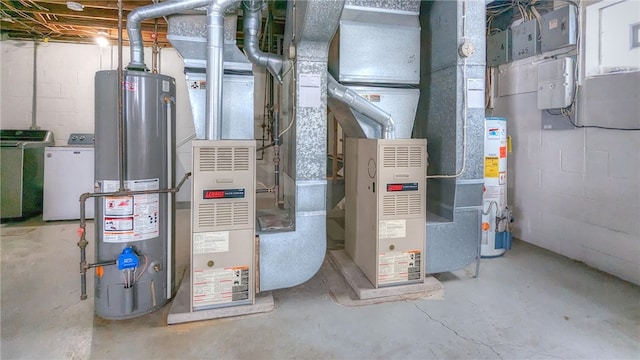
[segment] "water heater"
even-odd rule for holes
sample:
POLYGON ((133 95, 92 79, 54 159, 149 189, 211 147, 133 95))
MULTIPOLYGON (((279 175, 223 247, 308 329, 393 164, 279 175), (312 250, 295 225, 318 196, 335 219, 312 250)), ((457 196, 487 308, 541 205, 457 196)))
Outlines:
POLYGON ((345 179, 346 187, 345 250, 370 281, 375 288, 423 281, 425 265, 426 171, 426 139, 401 139, 389 140, 354 138, 348 137, 346 143, 345 179))
POLYGON ((484 152, 484 183, 482 229, 481 257, 492 257, 504 255, 505 248, 510 248, 510 234, 504 226, 511 220, 507 210, 507 135, 506 118, 488 117, 485 121, 484 152), (508 234, 507 245, 504 238, 508 234))
MULTIPOLYGON (((95 311, 99 316, 109 319, 123 319, 135 317, 160 308, 171 298, 173 289, 173 241, 174 229, 173 208, 174 200, 172 194, 163 193, 131 196, 110 196, 96 199, 95 211, 96 263, 108 264, 96 268, 95 287, 95 311)), ((149 73, 124 71, 124 138, 126 149, 124 182, 126 189, 134 191, 166 189, 174 187, 175 109, 175 80, 170 77, 149 73)), ((96 192, 113 192, 119 190, 118 125, 118 71, 98 71, 95 77, 95 168, 96 192)))
POLYGON ((254 304, 255 299, 255 164, 255 140, 193 140, 193 161, 191 247, 191 311, 195 311, 227 306, 254 304))

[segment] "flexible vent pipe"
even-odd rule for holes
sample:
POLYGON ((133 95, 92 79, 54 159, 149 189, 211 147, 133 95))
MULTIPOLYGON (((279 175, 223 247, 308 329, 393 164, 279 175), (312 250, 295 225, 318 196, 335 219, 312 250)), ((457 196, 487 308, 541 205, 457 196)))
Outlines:
POLYGON ((336 81, 330 73, 327 73, 327 78, 328 82, 327 86, 327 90, 330 97, 347 105, 353 109, 372 119, 372 120, 381 125, 384 139, 394 139, 395 135, 394 122, 390 114, 381 109, 366 99, 362 97, 352 90, 342 85, 336 81))
POLYGON ((283 83, 281 74, 283 63, 281 56, 261 51, 259 47, 258 35, 261 27, 261 16, 262 0, 243 0, 244 13, 243 16, 244 50, 249 60, 254 64, 267 69, 279 83, 283 83))
POLYGON ((156 18, 202 7, 207 6, 207 58, 206 79, 207 83, 206 92, 206 139, 211 140, 219 140, 221 134, 223 57, 224 41, 224 11, 240 0, 184 0, 182 1, 170 1, 137 8, 128 15, 127 22, 127 28, 131 49, 131 61, 126 69, 136 71, 148 71, 144 61, 143 44, 141 30, 141 20, 156 18))

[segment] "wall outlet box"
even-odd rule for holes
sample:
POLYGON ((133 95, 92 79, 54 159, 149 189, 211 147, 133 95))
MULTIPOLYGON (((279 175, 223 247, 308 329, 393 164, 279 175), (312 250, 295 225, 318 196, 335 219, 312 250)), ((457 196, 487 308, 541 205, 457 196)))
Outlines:
POLYGON ((538 64, 537 108, 542 110, 547 109, 567 108, 573 101, 575 90, 575 62, 573 58, 567 57, 538 64))
POLYGON ((540 51, 540 41, 539 37, 538 24, 537 20, 531 20, 512 27, 511 31, 512 39, 512 45, 511 56, 512 60, 516 60, 526 58, 538 54, 540 51))
POLYGON ((487 38, 487 66, 496 66, 507 63, 511 61, 511 30, 505 30, 489 36, 487 38))
POLYGON ((577 11, 575 6, 570 5, 559 9, 546 13, 541 16, 541 27, 540 31, 541 37, 541 51, 544 52, 561 48, 567 46, 577 44, 577 11))

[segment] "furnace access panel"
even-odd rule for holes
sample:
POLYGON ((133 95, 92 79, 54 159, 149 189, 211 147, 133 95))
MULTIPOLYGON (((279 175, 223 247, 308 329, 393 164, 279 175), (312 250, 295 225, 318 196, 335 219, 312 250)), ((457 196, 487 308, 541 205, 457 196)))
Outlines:
POLYGON ((346 147, 346 229, 345 247, 347 252, 375 287, 404 284, 424 281, 425 257, 424 253, 426 240, 425 235, 426 179, 426 139, 400 139, 392 140, 347 138, 346 147))
POLYGON ((255 291, 255 141, 237 140, 220 140, 216 141, 194 140, 193 145, 191 272, 192 311, 217 307, 250 304, 254 303, 255 291))

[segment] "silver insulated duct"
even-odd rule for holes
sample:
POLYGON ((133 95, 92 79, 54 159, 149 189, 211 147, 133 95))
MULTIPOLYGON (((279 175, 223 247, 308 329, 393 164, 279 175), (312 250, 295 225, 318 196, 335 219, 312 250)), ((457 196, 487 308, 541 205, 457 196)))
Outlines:
POLYGON ((262 0, 249 0, 243 2, 243 27, 244 37, 243 48, 249 60, 256 65, 267 69, 279 83, 283 83, 281 74, 283 61, 280 56, 260 51, 258 43, 258 36, 261 26, 261 18, 262 0))

